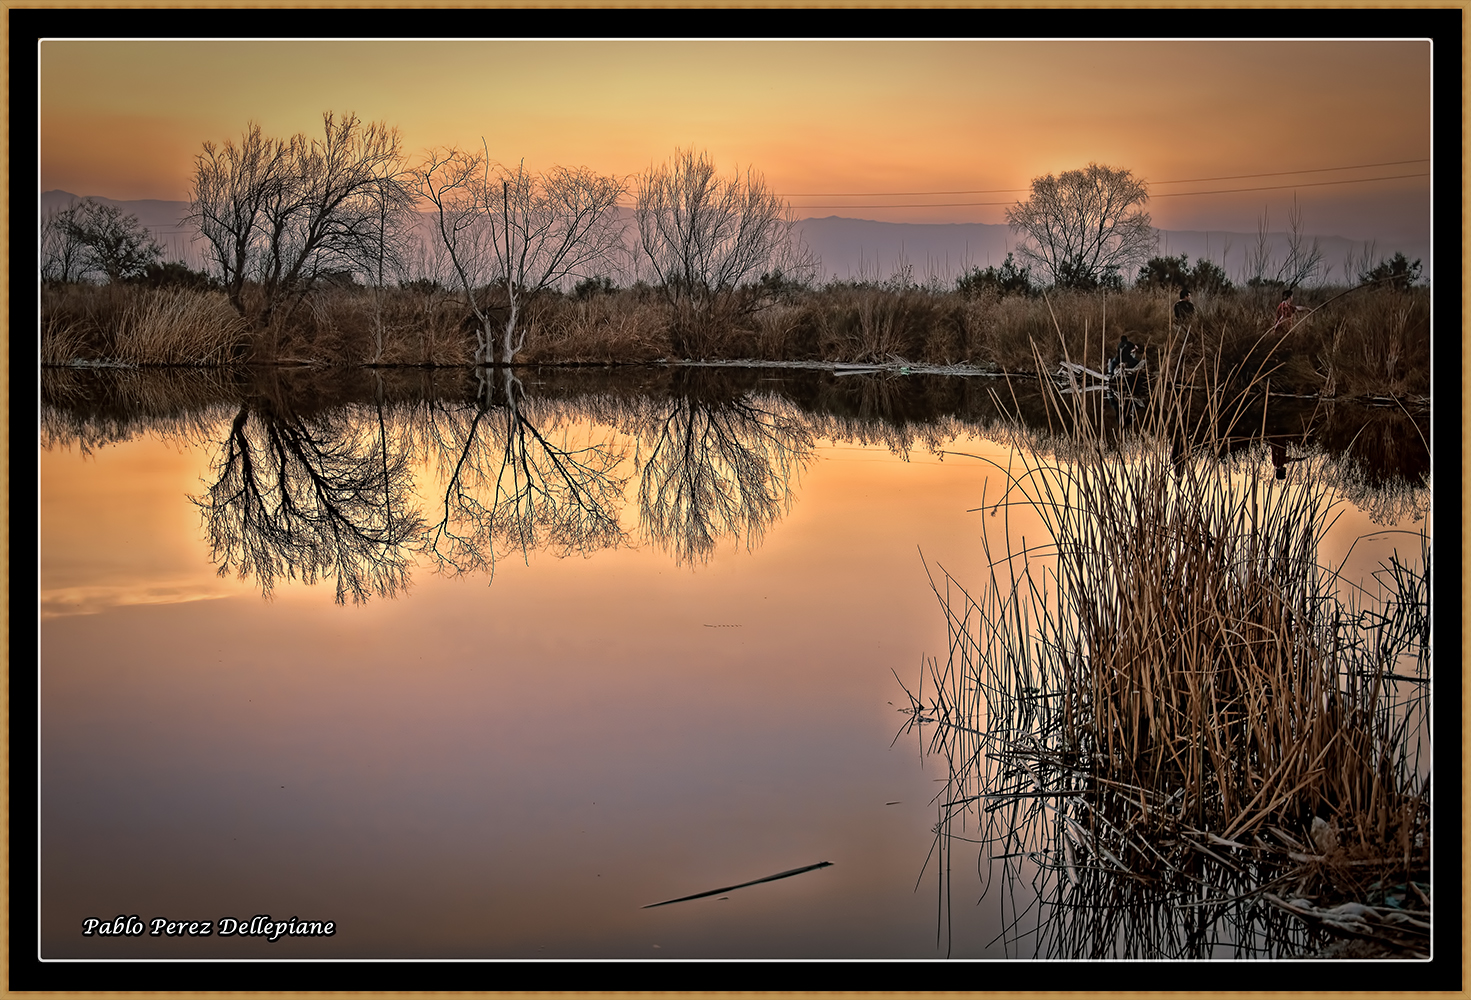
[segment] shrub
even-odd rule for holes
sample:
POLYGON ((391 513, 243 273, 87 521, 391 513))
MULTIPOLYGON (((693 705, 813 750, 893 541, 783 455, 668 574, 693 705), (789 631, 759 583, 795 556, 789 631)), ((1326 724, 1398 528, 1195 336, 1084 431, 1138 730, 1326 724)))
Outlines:
POLYGON ((219 289, 219 283, 210 275, 202 271, 194 271, 182 262, 172 261, 163 263, 150 263, 144 272, 125 279, 128 283, 152 289, 184 289, 196 291, 207 291, 219 289))
POLYGON ((1136 279, 1136 287, 1167 290, 1188 289, 1195 291, 1217 292, 1230 289, 1231 284, 1223 269, 1208 259, 1198 258, 1193 268, 1188 266, 1188 255, 1182 254, 1178 257, 1153 257, 1141 268, 1136 279))
POLYGON ((585 300, 597 295, 609 295, 614 293, 616 288, 611 278, 606 276, 585 278, 577 282, 573 289, 573 297, 578 300, 585 300))
POLYGON ((1030 266, 1018 267, 1012 253, 1008 253, 1000 268, 989 266, 983 270, 975 268, 958 278, 955 289, 965 297, 972 298, 987 292, 1003 296, 1012 294, 1030 296, 1037 294, 1037 290, 1032 281, 1030 266))
POLYGON ((1402 252, 1396 252, 1392 258, 1387 261, 1381 261, 1378 265, 1359 275, 1359 284, 1381 283, 1394 290, 1406 292, 1419 280, 1422 268, 1420 259, 1409 261, 1402 252))

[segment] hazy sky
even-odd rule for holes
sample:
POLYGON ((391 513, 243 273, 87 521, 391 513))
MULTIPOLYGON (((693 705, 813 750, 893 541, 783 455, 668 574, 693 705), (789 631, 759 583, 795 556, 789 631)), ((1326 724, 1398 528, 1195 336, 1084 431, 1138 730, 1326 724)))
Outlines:
POLYGON ((538 169, 562 163, 630 176, 685 145, 708 149, 723 169, 754 165, 803 217, 833 215, 907 222, 1000 222, 1033 177, 1097 163, 1130 169, 1150 183, 1152 220, 1160 228, 1253 231, 1264 208, 1279 229, 1296 194, 1310 232, 1386 241, 1429 238, 1432 45, 1427 41, 707 41, 59 41, 40 44, 41 187, 122 199, 188 199, 194 157, 204 140, 236 139, 249 119, 274 136, 319 132, 322 111, 349 112, 397 126, 410 156, 437 144, 487 145, 493 158, 538 169), (1180 196, 1175 193, 1276 188, 1180 196))

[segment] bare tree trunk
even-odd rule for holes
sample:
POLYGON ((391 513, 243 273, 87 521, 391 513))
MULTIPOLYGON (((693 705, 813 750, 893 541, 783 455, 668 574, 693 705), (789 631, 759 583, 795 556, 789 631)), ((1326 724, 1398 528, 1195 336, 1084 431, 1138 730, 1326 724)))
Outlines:
POLYGON ((525 337, 524 331, 519 343, 514 341, 514 336, 519 313, 518 303, 515 295, 512 291, 507 319, 503 331, 503 345, 502 358, 504 364, 510 365, 514 357, 524 342, 525 337))
MULTIPOLYGON (((511 214, 509 208, 509 183, 503 179, 502 184, 504 229, 505 241, 506 288, 508 299, 508 313, 503 333, 502 362, 509 366, 520 345, 513 346, 513 338, 519 311, 511 242, 512 234, 511 214)), ((525 247, 523 246, 523 264, 525 247)))

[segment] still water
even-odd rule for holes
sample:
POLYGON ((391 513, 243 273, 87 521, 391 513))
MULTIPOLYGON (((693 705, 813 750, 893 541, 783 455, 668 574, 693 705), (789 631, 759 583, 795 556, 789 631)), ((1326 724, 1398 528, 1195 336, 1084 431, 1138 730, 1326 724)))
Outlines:
MULTIPOLYGON (((912 380, 793 371, 528 372, 482 387, 465 375, 355 375, 333 383, 282 372, 236 376, 45 373, 40 450, 40 950, 42 957, 869 958, 1003 957, 1000 904, 983 896, 982 860, 951 849, 952 873, 942 882, 932 850, 945 768, 899 730, 924 657, 943 656, 948 638, 930 574, 980 579, 986 501, 1012 453, 998 422, 1017 406, 989 380, 912 380), (84 935, 85 920, 212 921, 210 936, 84 935), (220 935, 222 920, 332 921, 332 935, 220 935), (822 863, 827 867, 666 906, 648 905, 822 863)), ((1411 456, 1396 469, 1345 474, 1348 503, 1331 535, 1369 571, 1396 543, 1384 530, 1428 511, 1425 473, 1411 456)), ((1013 513, 1010 531, 1035 538, 1041 527, 1013 513)))

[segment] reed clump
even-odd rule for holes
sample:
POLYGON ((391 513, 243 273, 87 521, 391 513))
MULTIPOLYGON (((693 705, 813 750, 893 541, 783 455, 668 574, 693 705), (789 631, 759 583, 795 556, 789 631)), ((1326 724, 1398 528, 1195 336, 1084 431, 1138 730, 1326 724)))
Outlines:
POLYGON ((125 285, 99 287, 75 286, 43 289, 40 352, 42 364, 67 364, 79 361, 102 361, 133 365, 187 365, 218 366, 241 360, 249 328, 230 306, 223 293, 178 289, 154 289, 125 285))
POLYGON ((669 356, 672 350, 661 306, 650 297, 630 295, 626 301, 613 294, 600 294, 584 298, 556 297, 537 304, 533 317, 533 333, 528 336, 524 360, 528 363, 645 363, 669 356))
POLYGON ((114 355, 118 360, 132 364, 189 365, 212 366, 226 364, 239 358, 247 333, 246 324, 232 309, 223 295, 218 293, 201 294, 178 289, 170 289, 151 294, 139 294, 129 303, 113 333, 114 355))
MULTIPOLYGON (((1329 913, 1336 904, 1373 905, 1389 886, 1429 883, 1429 552, 1401 564, 1375 599, 1321 563, 1323 542, 1339 501, 1322 478, 1299 466, 1279 479, 1269 458, 1271 443, 1239 421, 1261 375, 1241 381, 1196 369, 1197 396, 1157 374, 1134 421, 1121 428, 1101 393, 1053 393, 1053 415, 1067 437, 1046 456, 1021 448, 994 513, 1023 508, 1041 519, 1047 538, 986 549, 993 570, 974 595, 947 578, 943 599, 952 637, 949 663, 930 669, 936 692, 928 707, 913 699, 915 717, 939 722, 934 745, 952 760, 951 784, 942 807, 942 832, 976 814, 994 858, 1023 858, 1057 925, 1034 938, 1062 957, 1132 947, 1141 958, 1177 939, 1245 955, 1300 953, 1310 939, 1281 932, 1284 910, 1267 906, 1267 895, 1302 912, 1329 913), (1252 901, 1224 936, 1145 932, 1160 904, 1179 905, 1213 883, 1218 901, 1252 901), (1101 938, 1067 920, 1095 917, 1107 898, 1134 900, 1111 913, 1121 922, 1101 938), (1151 889, 1153 901, 1098 889, 1097 872, 1151 889), (1009 826, 993 811, 1012 806, 1009 826)), ((1353 931, 1411 951, 1428 946, 1428 926, 1402 906, 1402 921, 1353 931)), ((1328 920, 1311 933, 1343 930, 1328 920)))

